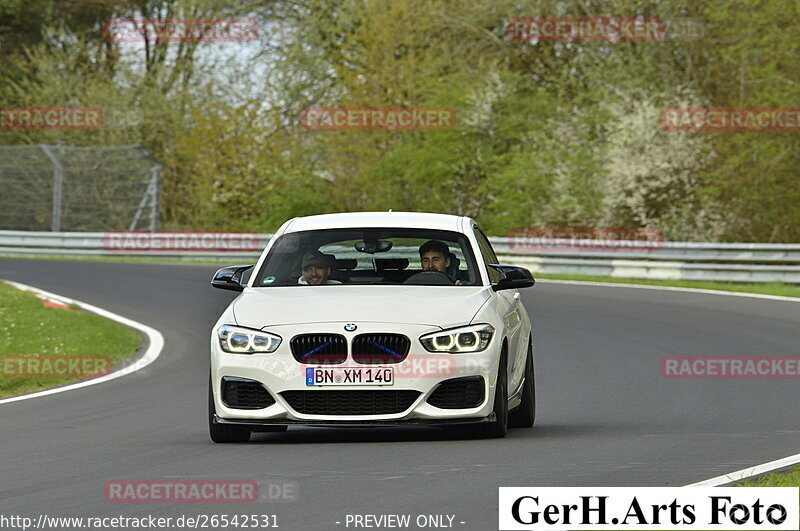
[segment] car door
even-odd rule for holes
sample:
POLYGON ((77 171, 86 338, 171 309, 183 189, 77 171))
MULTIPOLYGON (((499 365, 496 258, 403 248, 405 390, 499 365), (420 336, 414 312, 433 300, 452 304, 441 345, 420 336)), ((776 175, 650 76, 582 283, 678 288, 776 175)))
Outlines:
MULTIPOLYGON (((522 307, 519 290, 504 290, 493 293, 498 297, 498 308, 502 313, 509 348, 507 369, 509 393, 517 389, 518 380, 514 375, 522 375, 520 368, 524 361, 524 353, 520 347, 522 324, 522 307)), ((499 264, 498 259, 488 239, 479 227, 475 226, 475 235, 485 264, 499 264)), ((499 279, 499 273, 494 269, 487 266, 487 270, 491 282, 496 283, 499 279)))

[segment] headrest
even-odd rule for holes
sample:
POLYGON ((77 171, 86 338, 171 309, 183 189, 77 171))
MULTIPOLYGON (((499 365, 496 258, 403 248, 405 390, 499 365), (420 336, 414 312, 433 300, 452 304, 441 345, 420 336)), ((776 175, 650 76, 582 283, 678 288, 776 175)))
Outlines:
POLYGON ((454 253, 450 252, 448 256, 449 260, 450 260, 450 264, 447 268, 447 272, 451 277, 455 277, 459 269, 460 261, 454 253))
POLYGON ((377 271, 381 271, 389 269, 392 270, 401 270, 406 268, 409 264, 409 260, 405 258, 394 258, 390 259, 376 259, 374 260, 377 271))
POLYGON ((336 260, 335 255, 326 253, 322 253, 320 252, 327 260, 328 264, 328 267, 334 268, 336 260))
POLYGON ((352 270, 356 268, 358 263, 357 259, 335 259, 335 268, 338 270, 352 270))

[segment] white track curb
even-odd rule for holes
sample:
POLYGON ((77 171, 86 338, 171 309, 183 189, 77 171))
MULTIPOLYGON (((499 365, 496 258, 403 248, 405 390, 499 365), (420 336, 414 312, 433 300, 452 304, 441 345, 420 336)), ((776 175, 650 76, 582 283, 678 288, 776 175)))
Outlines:
POLYGON ((763 474, 784 468, 800 463, 800 454, 796 454, 788 457, 741 470, 685 486, 686 487, 712 487, 726 485, 730 483, 763 474))
POLYGON ((0 405, 8 403, 42 397, 102 383, 127 375, 142 369, 152 363, 159 357, 164 345, 164 339, 161 333, 156 329, 95 306, 55 294, 27 285, 6 280, 5 282, 21 290, 33 292, 39 295, 68 305, 73 304, 87 311, 115 321, 140 331, 148 337, 149 344, 145 353, 133 363, 108 374, 95 378, 46 390, 8 398, 0 399, 0 405))

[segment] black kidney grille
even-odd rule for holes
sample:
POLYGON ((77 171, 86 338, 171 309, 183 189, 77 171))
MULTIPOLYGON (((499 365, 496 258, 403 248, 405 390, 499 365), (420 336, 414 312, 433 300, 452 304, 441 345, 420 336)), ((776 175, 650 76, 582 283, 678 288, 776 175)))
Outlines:
POLYGON ((352 357, 355 362, 365 364, 375 364, 398 363, 404 360, 407 356, 410 349, 410 341, 408 337, 398 334, 376 333, 374 334, 362 334, 355 337, 352 343, 352 357))
POLYGON ((292 352, 295 359, 301 363, 310 364, 336 364, 343 363, 347 358, 347 343, 344 336, 336 334, 304 334, 293 337, 290 343, 292 352))
POLYGON ((473 377, 465 377, 452 379, 442 382, 428 398, 426 402, 438 408, 447 409, 460 409, 477 407, 484 401, 484 378, 477 376, 473 377))
POLYGON ((260 382, 242 378, 223 377, 222 382, 222 401, 228 407, 238 409, 262 409, 274 404, 275 400, 264 387, 260 382))
POLYGON ((419 396, 421 392, 410 390, 392 390, 326 391, 286 391, 280 394, 294 410, 303 414, 326 415, 375 415, 400 413, 408 409, 419 396))

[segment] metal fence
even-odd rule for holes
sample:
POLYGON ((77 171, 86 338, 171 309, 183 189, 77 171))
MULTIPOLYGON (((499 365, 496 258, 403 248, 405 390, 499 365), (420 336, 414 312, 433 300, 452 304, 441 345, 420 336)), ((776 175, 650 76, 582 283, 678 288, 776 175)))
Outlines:
MULTIPOLYGON (((664 242, 662 247, 644 252, 624 250, 597 252, 578 251, 572 252, 533 252, 515 249, 509 238, 495 237, 491 239, 501 261, 529 267, 534 273, 553 274, 577 274, 626 278, 725 281, 742 282, 780 282, 800 284, 800 244, 664 242)), ((181 260, 198 260, 229 263, 254 263, 261 252, 248 251, 230 252, 175 251, 127 252, 109 248, 106 232, 76 232, 72 233, 9 231, 0 231, 0 255, 22 256, 107 257, 157 257, 181 260)), ((262 250, 270 238, 271 234, 258 234, 257 248, 262 250)))
POLYGON ((158 229, 158 216, 160 168, 141 145, 102 147, 78 147, 39 144, 34 145, 0 146, 0 229, 28 230, 79 231, 146 228, 152 230, 158 229))

